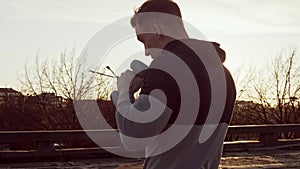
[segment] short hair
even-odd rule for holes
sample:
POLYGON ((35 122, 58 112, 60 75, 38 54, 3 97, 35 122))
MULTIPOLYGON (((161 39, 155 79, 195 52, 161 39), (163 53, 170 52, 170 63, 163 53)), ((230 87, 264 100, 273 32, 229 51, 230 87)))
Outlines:
POLYGON ((135 9, 135 13, 130 22, 132 27, 135 28, 137 23, 136 22, 136 14, 140 13, 149 12, 158 12, 172 15, 182 18, 182 16, 180 10, 180 9, 176 3, 171 0, 149 0, 144 3, 138 8, 135 9))

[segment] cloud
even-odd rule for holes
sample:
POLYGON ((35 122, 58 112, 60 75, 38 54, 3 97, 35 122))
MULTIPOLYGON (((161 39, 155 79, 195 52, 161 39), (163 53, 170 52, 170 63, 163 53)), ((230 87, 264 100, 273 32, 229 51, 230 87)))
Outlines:
MULTIPOLYGON (((277 32, 300 33, 300 13, 298 9, 300 5, 300 1, 296 0, 291 0, 287 1, 283 0, 204 0, 176 0, 182 9, 183 16, 190 22, 198 27, 207 31, 220 32, 237 32, 241 33, 256 32, 264 33, 269 32, 273 33, 277 32)), ((15 0, 2 0, 0 3, 0 19, 8 21, 14 20, 18 21, 49 22, 89 22, 107 24, 113 21, 129 15, 133 14, 132 9, 141 2, 137 0, 77 0, 50 0, 52 1, 30 0, 23 1, 15 0)))
POLYGON ((107 0, 85 0, 87 1, 79 0, 53 0, 49 1, 33 0, 20 1, 16 0, 8 0, 0 2, 1 4, 11 10, 1 11, 0 10, 0 14, 5 16, 10 15, 10 19, 18 20, 41 21, 71 21, 75 22, 79 21, 84 22, 98 22, 109 21, 117 19, 126 15, 132 14, 132 10, 135 5, 134 1, 122 0, 114 0, 114 2, 107 0))
POLYGON ((181 0, 180 3, 182 7, 183 16, 185 16, 193 21, 196 21, 199 26, 209 30, 210 29, 215 32, 215 31, 238 32, 242 33, 255 32, 265 33, 269 32, 273 33, 277 32, 300 33, 300 13, 298 9, 300 5, 300 1, 296 0, 291 0, 287 1, 281 0, 220 0, 200 1, 196 0, 185 1, 181 0))

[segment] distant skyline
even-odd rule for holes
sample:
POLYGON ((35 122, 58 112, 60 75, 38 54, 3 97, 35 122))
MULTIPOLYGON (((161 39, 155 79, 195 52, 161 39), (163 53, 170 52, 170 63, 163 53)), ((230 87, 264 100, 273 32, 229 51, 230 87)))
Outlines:
MULTIPOLYGON (((84 46, 93 35, 107 24, 119 19, 133 14, 133 8, 141 4, 144 1, 132 0, 89 0, 85 1, 81 0, 53 0, 49 1, 33 0, 0 0, 0 56, 1 60, 0 65, 0 87, 12 87, 18 90, 19 86, 17 79, 17 73, 22 74, 24 70, 25 63, 32 64, 37 54, 41 59, 57 60, 61 51, 66 49, 71 50, 75 47, 78 55, 84 46)), ((176 0, 181 8, 184 19, 199 29, 209 40, 218 42, 227 53, 227 58, 225 65, 233 72, 242 66, 254 66, 263 67, 283 49, 296 46, 300 49, 300 13, 298 9, 300 5, 300 1, 296 0, 290 0, 288 1, 280 0, 208 0, 204 1, 194 0, 176 0)), ((135 40, 132 45, 138 45, 143 50, 142 45, 135 40)))

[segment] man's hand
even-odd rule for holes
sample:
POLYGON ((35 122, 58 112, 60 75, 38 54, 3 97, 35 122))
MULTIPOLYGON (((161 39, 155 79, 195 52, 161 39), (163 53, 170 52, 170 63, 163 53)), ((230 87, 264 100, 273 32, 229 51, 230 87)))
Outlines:
POLYGON ((138 91, 141 87, 143 83, 144 78, 136 76, 132 79, 132 80, 129 87, 129 92, 133 94, 138 91))
POLYGON ((118 90, 120 94, 126 92, 130 91, 129 90, 129 87, 130 83, 134 76, 135 76, 133 72, 129 70, 126 70, 125 72, 121 74, 122 75, 118 78, 117 82, 118 90))
POLYGON ((143 82, 143 78, 135 76, 133 72, 129 70, 128 70, 121 74, 121 75, 118 79, 117 84, 119 93, 127 92, 134 93, 138 91, 141 87, 143 82))

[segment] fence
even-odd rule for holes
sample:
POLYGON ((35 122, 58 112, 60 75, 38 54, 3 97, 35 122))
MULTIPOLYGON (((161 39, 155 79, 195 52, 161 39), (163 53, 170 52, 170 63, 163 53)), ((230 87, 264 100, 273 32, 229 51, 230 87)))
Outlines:
MULTIPOLYGON (((81 130, 61 130, 59 131, 0 131, 0 155, 0 159, 13 158, 51 157, 66 156, 97 155, 102 157, 113 156, 113 155, 98 147, 76 147, 68 148, 61 146, 55 146, 63 143, 74 142, 92 142, 88 136, 88 135, 92 135, 96 136, 100 139, 112 140, 116 130, 89 130, 85 131, 81 130), (11 150, 11 144, 23 144, 26 143, 34 145, 33 149, 29 150, 11 150)), ((283 125, 252 125, 230 126, 227 133, 227 140, 224 144, 224 150, 227 151, 233 150, 234 151, 242 151, 252 149, 267 148, 278 148, 286 146, 300 146, 300 140, 294 137, 293 139, 280 139, 281 133, 295 133, 300 132, 300 124, 287 124, 283 125), (255 134, 256 137, 249 137, 239 138, 239 140, 232 140, 228 139, 235 135, 241 135, 243 134, 255 134)), ((112 149, 118 148, 110 145, 112 149)))

